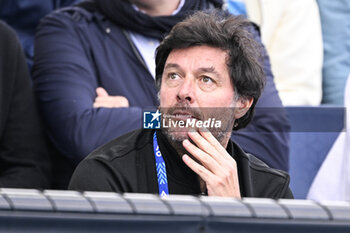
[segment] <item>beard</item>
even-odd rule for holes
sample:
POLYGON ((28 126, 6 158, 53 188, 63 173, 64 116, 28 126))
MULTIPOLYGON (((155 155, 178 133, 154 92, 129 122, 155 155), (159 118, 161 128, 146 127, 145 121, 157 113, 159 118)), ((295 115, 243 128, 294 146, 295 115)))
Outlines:
MULTIPOLYGON (((189 120, 200 121, 204 122, 210 119, 214 119, 221 122, 221 126, 217 128, 218 127, 206 127, 212 134, 220 143, 220 144, 226 148, 229 139, 231 135, 233 125, 235 120, 234 117, 234 107, 226 108, 196 108, 190 107, 185 103, 179 103, 174 106, 169 108, 160 108, 162 115, 162 121, 169 121, 176 122, 189 120)), ((182 144, 185 139, 188 139, 192 144, 197 145, 189 138, 188 133, 190 131, 199 131, 199 128, 195 126, 193 127, 178 127, 178 123, 177 126, 171 127, 162 127, 161 130, 166 137, 169 142, 175 149, 181 157, 185 153, 193 158, 193 156, 186 151, 182 144)))

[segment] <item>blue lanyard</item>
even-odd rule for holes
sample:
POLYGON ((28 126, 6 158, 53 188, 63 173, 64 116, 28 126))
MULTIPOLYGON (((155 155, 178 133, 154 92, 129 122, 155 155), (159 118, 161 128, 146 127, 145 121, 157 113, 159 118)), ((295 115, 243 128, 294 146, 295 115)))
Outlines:
POLYGON ((156 132, 154 132, 153 139, 153 144, 155 159, 156 163, 157 177, 159 190, 159 194, 160 196, 164 196, 169 195, 168 188, 168 184, 166 172, 166 168, 164 160, 160 151, 159 148, 156 135, 156 132))

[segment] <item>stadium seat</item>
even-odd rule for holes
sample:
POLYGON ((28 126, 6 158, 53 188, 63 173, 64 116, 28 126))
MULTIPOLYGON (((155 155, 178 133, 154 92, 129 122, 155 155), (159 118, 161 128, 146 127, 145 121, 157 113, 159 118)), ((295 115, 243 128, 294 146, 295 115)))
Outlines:
POLYGON ((319 107, 286 107, 291 126, 290 143, 290 168, 291 182, 290 186, 293 192, 295 198, 301 199, 305 199, 314 178, 337 137, 344 127, 344 121, 345 109, 341 107, 317 106, 319 107))

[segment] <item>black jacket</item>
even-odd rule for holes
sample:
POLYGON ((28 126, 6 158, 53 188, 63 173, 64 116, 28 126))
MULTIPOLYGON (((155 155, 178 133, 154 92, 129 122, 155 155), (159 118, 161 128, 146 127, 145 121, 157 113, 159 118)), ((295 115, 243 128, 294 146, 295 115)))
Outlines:
MULTIPOLYGON (((105 191, 124 192, 151 193, 158 193, 158 186, 153 146, 153 130, 137 130, 120 137, 99 148, 91 154, 79 164, 72 177, 69 188, 76 190, 105 191)), ((289 175, 285 172, 270 168, 254 156, 247 154, 237 145, 231 140, 228 145, 227 150, 237 162, 239 180, 241 193, 242 197, 290 198, 294 198, 289 188, 289 175)), ((157 135, 159 146, 165 161, 168 180, 169 194, 186 194, 197 195, 201 193, 198 179, 196 174, 182 162, 181 158, 177 154, 160 131, 157 131, 157 135)))
POLYGON ((0 187, 33 188, 49 188, 50 160, 47 146, 44 135, 43 129, 40 123, 31 86, 29 73, 25 58, 15 32, 2 22, 0 22, 0 187))

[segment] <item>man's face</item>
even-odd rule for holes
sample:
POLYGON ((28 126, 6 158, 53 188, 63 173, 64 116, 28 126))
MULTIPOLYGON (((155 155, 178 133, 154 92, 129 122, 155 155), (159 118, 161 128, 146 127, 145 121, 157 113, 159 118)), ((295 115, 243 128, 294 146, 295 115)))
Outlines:
MULTIPOLYGON (((210 118, 221 121, 222 126, 220 130, 215 130, 208 128, 220 142, 224 136, 231 132, 235 116, 234 108, 236 104, 234 89, 228 70, 226 63, 227 59, 227 52, 220 49, 207 46, 195 46, 189 48, 173 50, 169 55, 165 64, 160 91, 160 106, 163 116, 171 116, 173 121, 186 120, 189 118, 204 121, 210 118)), ((165 129, 163 124, 163 130, 172 140, 180 142, 187 138, 187 132, 175 127, 165 129)))
POLYGON ((163 4, 168 5, 170 4, 171 5, 173 4, 178 5, 180 1, 181 0, 130 0, 128 1, 132 4, 134 4, 140 8, 147 9, 152 9, 158 6, 163 4))

